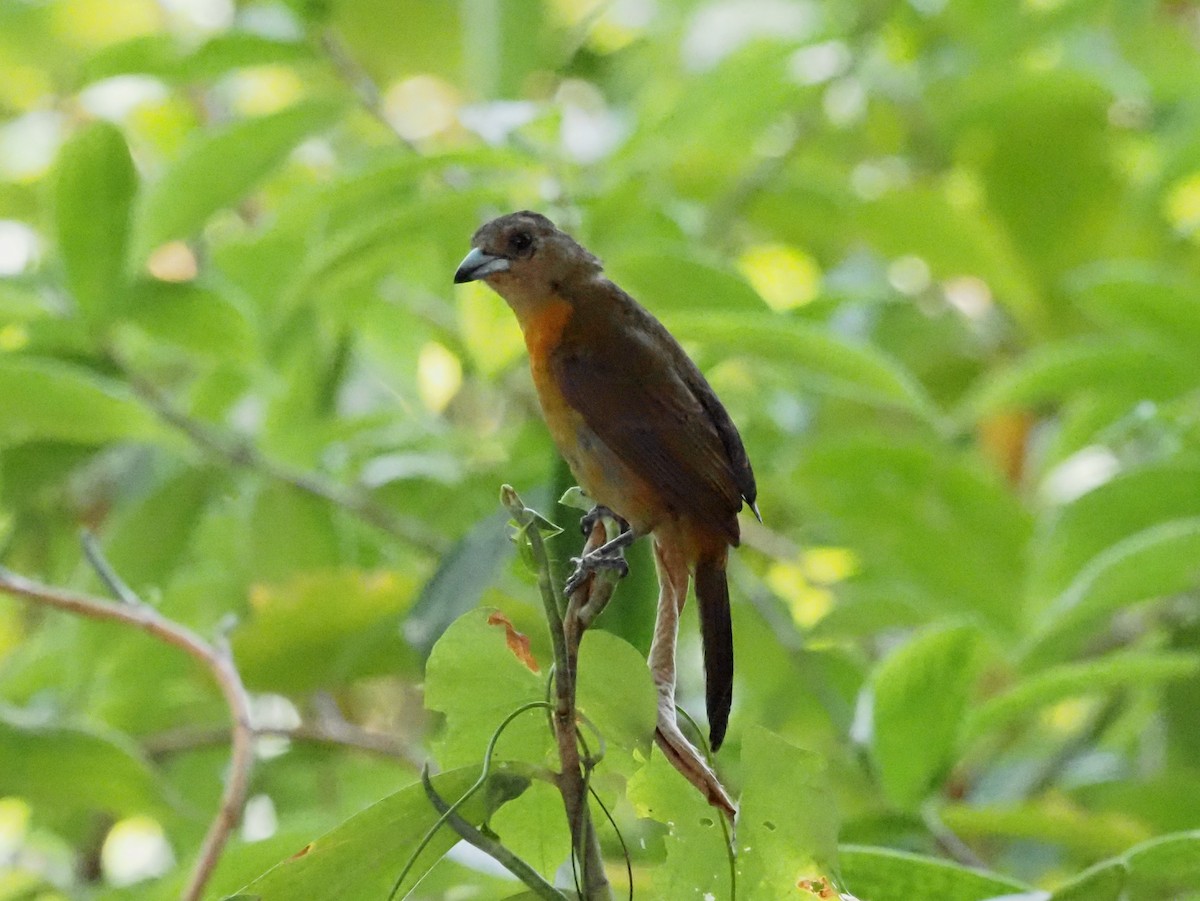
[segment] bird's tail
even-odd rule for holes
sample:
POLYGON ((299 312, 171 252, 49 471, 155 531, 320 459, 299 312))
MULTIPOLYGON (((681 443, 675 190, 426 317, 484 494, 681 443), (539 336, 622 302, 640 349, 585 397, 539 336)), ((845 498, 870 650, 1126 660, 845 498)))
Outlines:
POLYGON ((703 647, 706 682, 706 704, 712 750, 716 751, 722 743, 726 733, 732 700, 734 660, 729 594, 726 573, 727 548, 716 554, 703 556, 698 560, 695 570, 695 587, 703 647))

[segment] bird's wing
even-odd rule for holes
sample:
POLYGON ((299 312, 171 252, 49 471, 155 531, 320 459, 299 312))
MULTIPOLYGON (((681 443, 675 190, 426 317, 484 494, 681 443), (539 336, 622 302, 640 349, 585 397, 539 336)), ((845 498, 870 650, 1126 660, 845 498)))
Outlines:
POLYGON ((580 326, 582 335, 563 342, 552 359, 554 375, 565 400, 582 415, 590 430, 635 472, 662 491, 666 500, 677 511, 708 519, 729 533, 732 544, 737 542, 736 514, 745 495, 753 504, 754 482, 740 437, 717 397, 692 362, 660 323, 626 296, 619 316, 588 317, 580 326))

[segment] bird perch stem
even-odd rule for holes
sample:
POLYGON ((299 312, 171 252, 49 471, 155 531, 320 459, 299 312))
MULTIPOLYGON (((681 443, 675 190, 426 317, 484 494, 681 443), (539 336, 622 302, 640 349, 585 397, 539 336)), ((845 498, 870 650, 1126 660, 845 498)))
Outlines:
MULTIPOLYGON (((552 575, 550 561, 543 537, 538 527, 538 516, 524 505, 514 489, 506 485, 502 490, 502 502, 525 533, 537 570, 538 582, 551 635, 555 658, 554 681, 555 695, 552 719, 561 767, 557 782, 571 832, 573 853, 582 871, 582 897, 588 901, 607 901, 612 898, 612 891, 605 872, 601 850, 588 803, 588 777, 593 761, 580 756, 575 695, 579 648, 584 633, 612 595, 616 576, 607 572, 595 573, 574 591, 565 604, 552 575)), ((604 543, 606 532, 602 521, 597 521, 584 548, 585 554, 604 543)))

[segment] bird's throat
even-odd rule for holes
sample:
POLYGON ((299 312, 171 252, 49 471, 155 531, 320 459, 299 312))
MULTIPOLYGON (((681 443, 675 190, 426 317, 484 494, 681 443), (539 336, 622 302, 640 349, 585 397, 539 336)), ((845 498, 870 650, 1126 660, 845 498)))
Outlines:
POLYGON ((514 309, 523 332, 531 363, 536 370, 539 361, 548 361, 554 348, 559 345, 563 332, 573 313, 574 309, 570 303, 556 296, 551 297, 539 303, 523 305, 519 308, 514 305, 514 309))

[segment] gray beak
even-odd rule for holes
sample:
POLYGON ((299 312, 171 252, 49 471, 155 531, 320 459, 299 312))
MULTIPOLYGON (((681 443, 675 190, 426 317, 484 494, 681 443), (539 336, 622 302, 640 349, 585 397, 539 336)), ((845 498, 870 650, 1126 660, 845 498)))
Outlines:
POLYGON ((454 275, 454 283, 458 284, 478 280, 499 272, 507 271, 510 267, 510 261, 503 257, 490 255, 477 248, 473 248, 462 261, 454 275))

